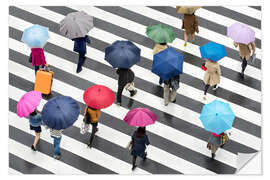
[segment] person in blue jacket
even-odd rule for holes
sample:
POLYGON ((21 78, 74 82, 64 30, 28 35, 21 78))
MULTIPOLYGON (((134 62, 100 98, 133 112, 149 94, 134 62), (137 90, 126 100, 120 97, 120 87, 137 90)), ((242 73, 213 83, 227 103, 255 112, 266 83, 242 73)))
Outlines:
POLYGON ((34 130, 36 135, 34 141, 33 145, 31 147, 32 150, 35 151, 36 151, 36 146, 39 141, 40 137, 41 130, 42 118, 41 113, 35 109, 29 116, 30 130, 34 130))
POLYGON ((74 42, 74 47, 73 51, 78 52, 79 54, 79 56, 77 68, 76 72, 78 73, 82 71, 82 66, 84 63, 85 59, 85 55, 87 52, 86 47, 86 43, 90 44, 90 40, 88 35, 84 36, 86 37, 81 37, 72 39, 74 42))
POLYGON ((139 156, 144 159, 142 160, 145 161, 146 159, 147 153, 145 152, 146 148, 147 147, 145 146, 150 144, 147 134, 146 136, 146 132, 145 127, 138 127, 136 131, 133 133, 131 143, 132 147, 131 150, 131 154, 133 157, 133 162, 132 170, 133 170, 137 167, 136 164, 136 160, 137 156, 139 156))

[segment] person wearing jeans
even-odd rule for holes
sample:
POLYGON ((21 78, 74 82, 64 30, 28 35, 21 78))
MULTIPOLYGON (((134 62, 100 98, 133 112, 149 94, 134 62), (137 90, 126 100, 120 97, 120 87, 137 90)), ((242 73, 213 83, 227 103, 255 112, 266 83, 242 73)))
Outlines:
MULTIPOLYGON (((53 139, 54 146, 53 144, 54 149, 54 153, 53 157, 56 159, 60 159, 61 158, 60 145, 61 140, 63 131, 63 129, 58 130, 54 129, 51 129, 50 127, 50 134, 53 139)), ((45 126, 46 129, 49 129, 47 128, 49 127, 45 126)))

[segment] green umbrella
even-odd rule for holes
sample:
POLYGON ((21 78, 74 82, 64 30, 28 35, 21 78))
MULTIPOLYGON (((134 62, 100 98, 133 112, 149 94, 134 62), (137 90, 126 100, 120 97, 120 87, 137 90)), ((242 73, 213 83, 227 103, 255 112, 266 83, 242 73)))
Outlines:
POLYGON ((156 24, 158 25, 154 25, 147 27, 146 32, 147 36, 151 39, 155 41, 157 43, 170 43, 176 38, 176 34, 170 27, 160 24, 156 24))

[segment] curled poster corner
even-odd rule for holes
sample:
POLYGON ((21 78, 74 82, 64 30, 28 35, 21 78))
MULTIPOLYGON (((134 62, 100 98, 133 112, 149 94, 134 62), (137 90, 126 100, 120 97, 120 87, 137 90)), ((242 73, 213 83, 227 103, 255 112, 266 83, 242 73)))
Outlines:
POLYGON ((237 156, 237 168, 235 173, 237 173, 250 161, 260 152, 256 152, 254 153, 238 153, 237 156))

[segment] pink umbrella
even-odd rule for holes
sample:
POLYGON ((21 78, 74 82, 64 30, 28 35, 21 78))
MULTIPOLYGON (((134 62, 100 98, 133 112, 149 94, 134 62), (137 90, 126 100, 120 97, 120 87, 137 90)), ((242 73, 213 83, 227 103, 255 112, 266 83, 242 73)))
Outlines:
POLYGON ((152 124, 157 120, 157 116, 152 112, 149 109, 145 108, 136 108, 131 110, 126 114, 126 115, 124 119, 125 122, 129 124, 127 125, 133 126, 137 126, 144 127, 148 125, 152 124))
POLYGON ((40 92, 36 91, 31 91, 29 92, 28 92, 22 96, 17 105, 17 115, 20 117, 25 117, 27 116, 35 110, 40 103, 40 102, 42 98, 42 94, 40 92))
POLYGON ((227 36, 233 39, 235 42, 245 44, 247 45, 248 44, 251 42, 255 41, 255 33, 253 29, 252 29, 248 26, 244 24, 240 23, 234 23, 234 24, 228 27, 227 30, 227 36))

